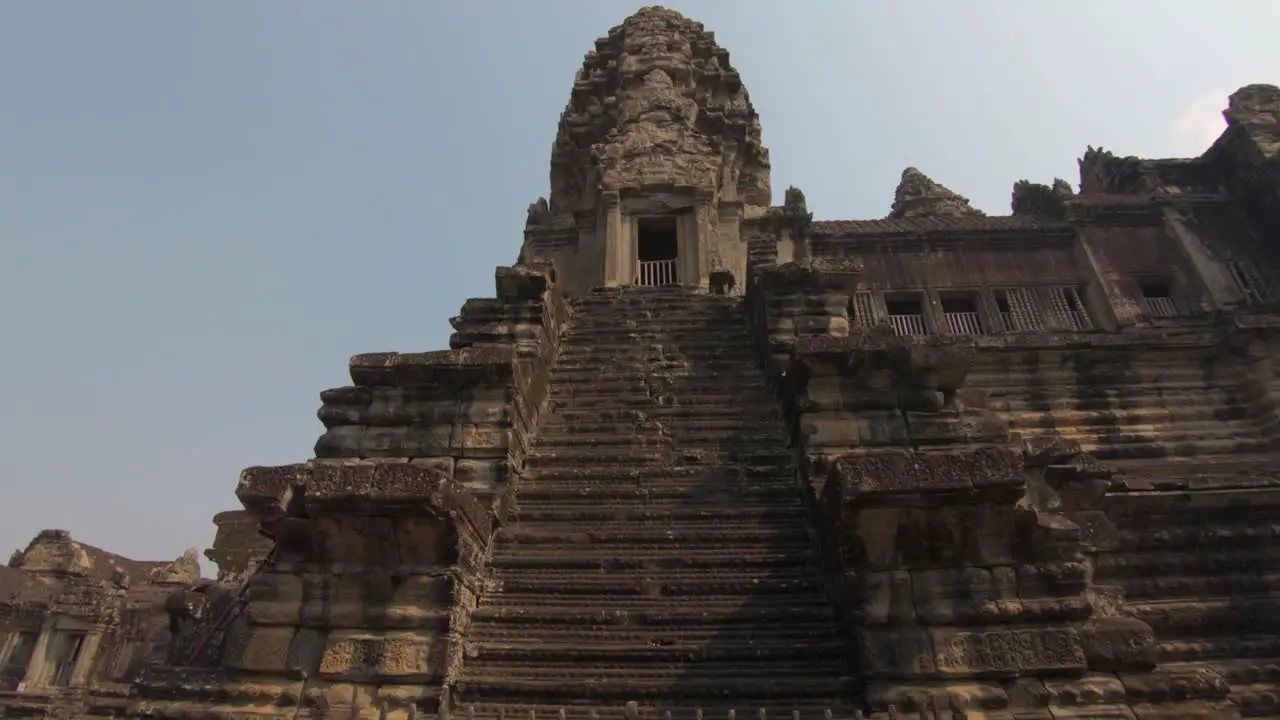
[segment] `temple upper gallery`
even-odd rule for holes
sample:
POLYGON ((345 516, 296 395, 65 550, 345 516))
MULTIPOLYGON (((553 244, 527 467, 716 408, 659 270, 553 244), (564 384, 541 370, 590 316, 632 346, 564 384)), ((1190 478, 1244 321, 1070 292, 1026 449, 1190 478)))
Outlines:
POLYGON ((235 490, 242 507, 216 515, 218 581, 200 581, 190 556, 171 563, 135 563, 46 530, 0 572, 0 711, 14 717, 283 718, 600 718, 800 718, 1138 719, 1280 717, 1280 373, 1280 88, 1250 84, 1224 99, 1226 131, 1197 158, 1149 160, 1088 148, 1079 162, 1079 182, 1015 182, 1009 215, 987 216, 916 168, 905 169, 885 218, 816 221, 797 187, 774 196, 760 118, 727 52, 703 26, 662 7, 644 7, 594 43, 575 79, 551 149, 549 195, 532 203, 515 264, 497 269, 493 296, 464 302, 446 351, 358 353, 349 360, 351 385, 322 391, 315 457, 287 466, 246 468, 235 490))

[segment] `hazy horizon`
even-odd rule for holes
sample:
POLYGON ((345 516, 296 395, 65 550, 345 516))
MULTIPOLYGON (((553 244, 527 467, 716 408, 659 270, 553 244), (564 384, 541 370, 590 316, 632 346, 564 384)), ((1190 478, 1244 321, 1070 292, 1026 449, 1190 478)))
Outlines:
MULTIPOLYGON (((0 449, 7 461, 0 490, 0 547, 22 548, 42 528, 65 528, 78 540, 136 559, 169 559, 212 543, 214 513, 239 507, 233 493, 242 467, 308 460, 322 428, 315 416, 321 389, 347 384, 346 359, 358 352, 446 348, 451 318, 466 298, 491 296, 493 268, 516 261, 527 205, 548 192, 548 153, 576 71, 595 40, 644 3, 612 1, 420 3, 88 2, 0 4, 0 149, 1 337, 7 398, 0 410, 0 449)), ((1142 0, 1062 4, 927 0, 908 3, 713 1, 666 3, 715 32, 751 94, 773 162, 774 202, 788 185, 799 186, 818 219, 884 217, 903 168, 913 165, 989 214, 1007 214, 1015 180, 1079 182, 1076 163, 1088 144, 1143 157, 1196 157, 1221 133, 1228 94, 1249 83, 1280 83, 1279 4, 1142 0)))

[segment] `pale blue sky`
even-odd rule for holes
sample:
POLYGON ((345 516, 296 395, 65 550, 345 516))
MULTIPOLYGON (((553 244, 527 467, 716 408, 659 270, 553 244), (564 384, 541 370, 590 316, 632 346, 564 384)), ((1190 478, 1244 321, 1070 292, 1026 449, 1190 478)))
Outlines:
MULTIPOLYGON (((212 541, 211 514, 238 506, 233 493, 241 467, 306 460, 321 429, 315 417, 320 389, 346 384, 346 360, 358 351, 441 349, 463 299, 491 294, 493 267, 516 260, 527 204, 546 191, 549 148, 575 72, 594 40, 640 5, 612 0, 146 1, 81 2, 0 2, 0 463, 0 546, 22 547, 41 527, 66 527, 78 539, 144 559, 169 558, 212 541)), ((1014 180, 1077 179, 1075 160, 1089 143, 1141 156, 1196 156, 1218 132, 1227 93, 1249 82, 1280 82, 1280 2, 1142 0, 688 1, 670 4, 716 32, 752 94, 774 162, 775 201, 789 183, 801 187, 819 219, 884 216, 902 167, 913 164, 991 213, 1005 213, 1014 180)))

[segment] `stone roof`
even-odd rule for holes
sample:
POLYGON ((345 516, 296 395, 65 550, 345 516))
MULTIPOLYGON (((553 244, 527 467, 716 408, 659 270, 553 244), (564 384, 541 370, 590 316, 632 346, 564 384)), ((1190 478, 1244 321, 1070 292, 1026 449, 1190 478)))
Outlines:
POLYGON ((46 574, 78 576, 91 581, 118 581, 123 574, 131 583, 166 581, 192 582, 199 579, 198 555, 190 550, 176 561, 138 561, 73 539, 66 530, 41 530, 23 551, 16 553, 8 569, 27 574, 46 574), (194 569, 194 578, 189 577, 194 569))
POLYGON ((929 233, 934 232, 1003 231, 1031 230, 1062 227, 1060 223, 1029 216, 1005 216, 954 215, 948 216, 876 219, 862 220, 839 220, 813 221, 811 231, 814 236, 837 236, 929 233))

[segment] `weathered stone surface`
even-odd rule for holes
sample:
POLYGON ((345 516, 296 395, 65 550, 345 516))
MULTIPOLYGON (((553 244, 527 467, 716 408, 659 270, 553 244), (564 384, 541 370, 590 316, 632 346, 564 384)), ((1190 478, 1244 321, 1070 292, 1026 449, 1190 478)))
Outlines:
POLYGON ((893 205, 889 217, 893 219, 916 218, 931 218, 955 216, 982 216, 981 212, 971 207, 968 200, 932 180, 915 167, 908 167, 903 172, 898 186, 895 192, 893 205))
POLYGON ((904 172, 887 219, 815 221, 803 192, 793 186, 771 207, 768 153, 743 82, 710 32, 668 9, 645 7, 597 41, 576 78, 552 151, 549 196, 530 205, 518 263, 495 271, 494 296, 464 302, 446 351, 361 353, 350 360, 351 386, 322 391, 316 460, 243 472, 237 492, 245 510, 217 516, 219 583, 198 582, 191 553, 172 563, 133 563, 47 530, 0 572, 0 715, 170 718, 499 716, 680 718, 709 713, 927 719, 1228 718, 1278 716, 1280 637, 1277 429, 1280 425, 1280 253, 1264 239, 1280 237, 1280 89, 1250 84, 1228 98, 1227 131, 1198 159, 1148 160, 1089 147, 1079 162, 1080 194, 1066 182, 1014 185, 1011 216, 989 217, 912 167, 904 172), (75 668, 59 668, 64 631, 85 632, 75 668))

